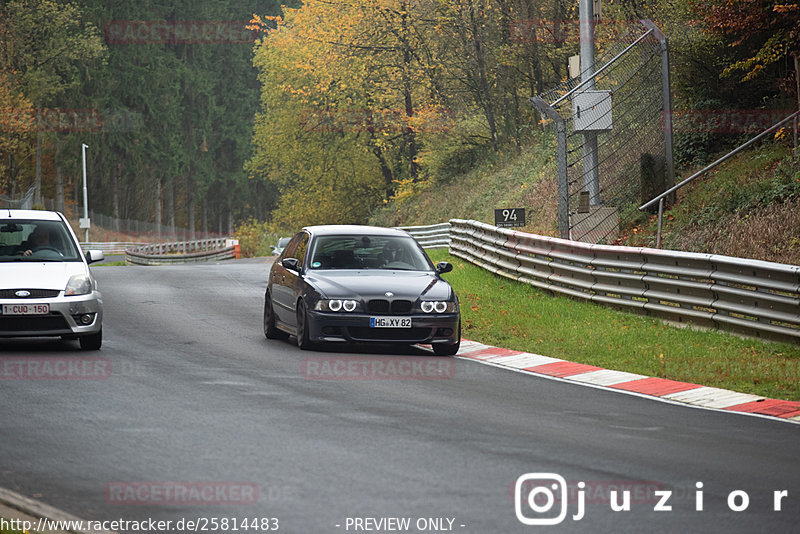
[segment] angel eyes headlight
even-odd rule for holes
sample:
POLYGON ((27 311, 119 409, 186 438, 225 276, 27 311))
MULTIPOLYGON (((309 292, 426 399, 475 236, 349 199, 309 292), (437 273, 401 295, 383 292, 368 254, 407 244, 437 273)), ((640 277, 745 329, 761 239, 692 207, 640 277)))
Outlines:
POLYGON ((342 312, 340 311, 351 312, 355 311, 358 307, 358 301, 351 299, 331 299, 329 300, 322 300, 318 301, 314 308, 316 311, 335 312, 342 312))
POLYGON ((420 309, 425 313, 444 313, 449 312, 451 313, 456 311, 456 305, 454 302, 442 301, 422 301, 420 304, 420 309))

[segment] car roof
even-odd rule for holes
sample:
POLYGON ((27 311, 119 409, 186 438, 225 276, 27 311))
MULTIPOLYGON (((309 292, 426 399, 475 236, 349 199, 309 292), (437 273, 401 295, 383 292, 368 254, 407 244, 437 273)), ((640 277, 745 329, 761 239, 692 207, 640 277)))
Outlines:
POLYGON ((392 228, 363 225, 319 225, 315 226, 308 226, 303 229, 307 231, 313 236, 326 235, 360 235, 383 236, 387 236, 410 237, 410 234, 402 230, 392 228))
POLYGON ((53 211, 31 210, 0 209, 0 223, 6 220, 19 219, 34 220, 57 221, 61 220, 60 213, 53 211))

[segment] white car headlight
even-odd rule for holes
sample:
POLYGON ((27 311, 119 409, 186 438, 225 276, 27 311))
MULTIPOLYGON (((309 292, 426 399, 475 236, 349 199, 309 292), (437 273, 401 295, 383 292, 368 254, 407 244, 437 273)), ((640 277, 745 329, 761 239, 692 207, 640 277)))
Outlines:
POLYGON ((90 277, 86 275, 73 275, 68 282, 65 289, 65 296, 74 296, 90 294, 92 291, 92 283, 90 277))

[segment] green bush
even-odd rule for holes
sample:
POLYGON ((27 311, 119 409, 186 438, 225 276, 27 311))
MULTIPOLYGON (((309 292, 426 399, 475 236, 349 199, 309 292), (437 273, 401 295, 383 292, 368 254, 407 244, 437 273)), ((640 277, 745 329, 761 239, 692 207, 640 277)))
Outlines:
POLYGON ((448 183, 455 177, 466 173, 478 166, 488 158, 493 156, 490 140, 484 136, 486 128, 475 115, 458 120, 453 129, 447 132, 425 138, 425 148, 420 152, 419 161, 428 177, 435 183, 448 183))
POLYGON ((267 256, 272 254, 271 246, 275 244, 280 236, 276 228, 270 222, 259 222, 253 219, 249 219, 239 224, 235 229, 234 236, 239 239, 242 255, 246 257, 267 256))

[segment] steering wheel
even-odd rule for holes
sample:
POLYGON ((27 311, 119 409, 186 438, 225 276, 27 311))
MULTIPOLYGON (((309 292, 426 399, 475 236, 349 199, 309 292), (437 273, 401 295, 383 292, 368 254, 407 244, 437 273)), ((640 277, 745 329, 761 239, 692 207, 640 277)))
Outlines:
POLYGON ((41 251, 51 251, 56 253, 60 256, 63 256, 63 254, 60 250, 56 248, 51 246, 43 245, 44 246, 39 246, 32 249, 31 250, 32 254, 37 253, 41 251))

